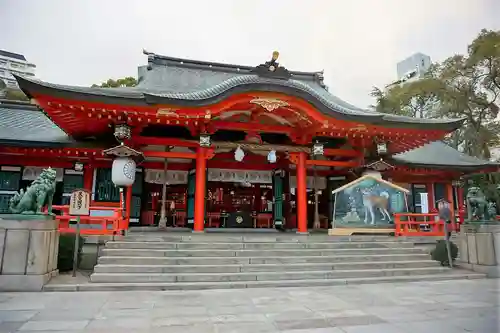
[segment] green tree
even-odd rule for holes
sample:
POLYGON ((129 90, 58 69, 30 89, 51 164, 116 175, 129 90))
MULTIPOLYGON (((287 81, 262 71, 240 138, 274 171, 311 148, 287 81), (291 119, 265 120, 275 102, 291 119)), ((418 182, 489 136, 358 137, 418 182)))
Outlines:
POLYGON ((435 118, 464 118, 464 126, 447 138, 450 144, 470 155, 486 159, 491 158, 490 147, 500 145, 500 124, 494 121, 498 114, 499 109, 498 104, 500 92, 500 31, 482 30, 468 47, 467 55, 455 55, 443 61, 432 66, 424 78, 391 87, 385 91, 375 88, 372 94, 376 100, 375 110, 382 112, 412 116, 435 118))
MULTIPOLYGON (((500 31, 482 30, 469 46, 465 55, 454 55, 439 63, 433 64, 424 78, 403 83, 398 82, 388 87, 383 91, 375 87, 371 94, 375 99, 374 109, 380 112, 417 117, 436 118, 461 118, 465 120, 462 128, 449 135, 446 140, 450 145, 470 155, 485 159, 491 159, 491 148, 500 146, 500 123, 495 119, 499 114, 500 88, 500 31)), ((468 178, 481 187, 488 198, 495 200, 500 208, 500 173, 493 173, 470 175, 468 178)))
POLYGON ((22 91, 18 89, 6 88, 3 93, 5 95, 1 98, 8 100, 17 101, 29 101, 29 99, 22 91))
POLYGON ((376 99, 376 104, 372 107, 379 112, 414 117, 418 117, 422 118, 426 117, 427 111, 435 107, 438 103, 438 98, 433 89, 432 82, 416 81, 410 84, 393 84, 387 87, 385 91, 383 91, 378 88, 374 87, 370 95, 376 99))
POLYGON ((137 85, 137 80, 133 77, 124 77, 126 78, 121 78, 116 80, 110 79, 109 79, 105 82, 104 82, 99 85, 94 84, 93 83, 92 88, 100 87, 103 88, 108 88, 129 87, 133 87, 137 85))

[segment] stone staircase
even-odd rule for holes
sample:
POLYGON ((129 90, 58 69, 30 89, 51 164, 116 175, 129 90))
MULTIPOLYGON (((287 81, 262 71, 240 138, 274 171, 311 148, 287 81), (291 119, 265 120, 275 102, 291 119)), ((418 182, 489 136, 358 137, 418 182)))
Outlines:
MULTIPOLYGON (((354 237, 329 237, 325 235, 300 236, 296 235, 250 235, 240 236, 215 234, 195 235, 171 235, 161 236, 152 233, 148 235, 132 235, 117 241, 109 241, 101 251, 100 257, 88 284, 78 290, 174 290, 272 287, 320 286, 367 283, 480 278, 484 275, 457 269, 451 270, 432 261, 426 249, 415 247, 411 241, 402 241, 389 237, 362 236, 354 237)), ((45 289, 52 290, 49 284, 45 289)))

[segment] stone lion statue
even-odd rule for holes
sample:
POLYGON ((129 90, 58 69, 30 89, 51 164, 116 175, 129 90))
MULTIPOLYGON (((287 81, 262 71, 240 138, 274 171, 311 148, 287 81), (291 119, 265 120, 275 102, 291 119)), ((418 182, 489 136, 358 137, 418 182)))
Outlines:
POLYGON ((467 206, 468 218, 471 222, 471 220, 489 220, 488 203, 485 196, 483 192, 479 187, 474 186, 469 188, 466 198, 467 200, 467 206))
POLYGON ((17 214, 42 214, 42 209, 45 204, 47 204, 49 208, 49 214, 51 211, 52 201, 56 185, 56 170, 51 168, 43 170, 37 179, 32 182, 32 183, 25 191, 22 189, 11 198, 9 202, 9 208, 12 213, 17 214))

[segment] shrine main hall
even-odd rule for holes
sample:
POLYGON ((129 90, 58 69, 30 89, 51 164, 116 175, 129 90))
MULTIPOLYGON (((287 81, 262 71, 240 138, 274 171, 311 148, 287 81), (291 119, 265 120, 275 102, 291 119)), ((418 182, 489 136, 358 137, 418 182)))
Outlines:
POLYGON ((208 229, 237 228, 253 228, 307 231, 312 228, 321 229, 336 227, 373 227, 391 224, 391 215, 396 212, 423 213, 433 211, 439 199, 448 199, 456 216, 463 207, 463 193, 459 180, 466 174, 499 169, 497 165, 461 153, 443 143, 443 139, 462 125, 462 119, 423 119, 381 113, 353 106, 330 93, 324 83, 323 73, 291 71, 278 63, 278 52, 268 61, 254 67, 174 58, 146 52, 147 64, 138 68, 138 84, 133 87, 107 88, 81 87, 43 82, 31 77, 15 76, 20 86, 32 103, 0 101, 0 213, 7 213, 10 199, 16 191, 25 187, 38 176, 43 168, 51 167, 57 170, 57 189, 53 204, 66 205, 73 189, 82 188, 92 192, 92 207, 118 207, 123 200, 130 226, 154 226, 162 223, 175 228, 190 228, 198 232, 208 229), (112 165, 117 158, 129 159, 122 166, 122 176, 133 180, 122 193, 113 181, 112 165), (384 210, 389 211, 389 217, 384 220, 384 210))

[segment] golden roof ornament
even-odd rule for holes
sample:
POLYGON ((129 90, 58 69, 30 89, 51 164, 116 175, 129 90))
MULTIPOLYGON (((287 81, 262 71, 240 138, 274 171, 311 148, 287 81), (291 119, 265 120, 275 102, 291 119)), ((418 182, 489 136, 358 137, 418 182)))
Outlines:
POLYGON ((279 65, 277 61, 279 57, 279 51, 273 51, 272 55, 271 60, 264 63, 254 68, 252 71, 253 72, 260 76, 279 79, 283 79, 287 80, 291 78, 291 73, 285 68, 279 65))
POLYGON ((258 105, 262 107, 268 111, 269 112, 271 112, 281 107, 284 107, 290 105, 286 102, 278 99, 266 98, 259 98, 255 99, 251 99, 250 103, 258 105))

